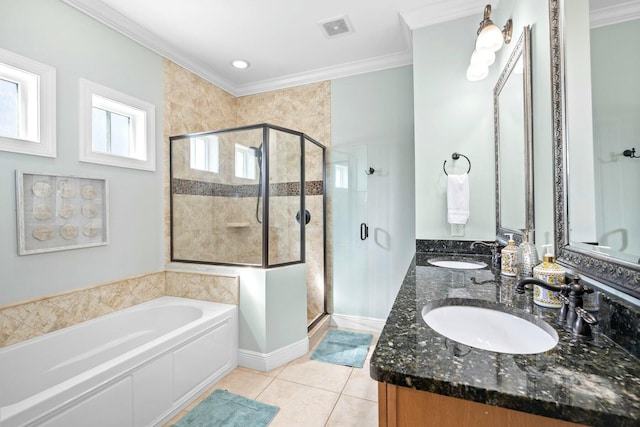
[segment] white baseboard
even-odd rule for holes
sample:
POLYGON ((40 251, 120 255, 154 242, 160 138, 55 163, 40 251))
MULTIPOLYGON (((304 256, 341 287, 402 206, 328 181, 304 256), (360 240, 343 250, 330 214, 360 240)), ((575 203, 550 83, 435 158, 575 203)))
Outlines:
POLYGON ((380 333, 385 325, 385 320, 383 319, 370 318, 338 314, 331 314, 331 325, 339 328, 359 330, 361 331, 374 332, 380 333))
POLYGON ((285 364, 308 353, 309 349, 309 340, 307 337, 297 342, 281 348, 269 353, 260 353, 249 350, 239 349, 238 356, 238 365, 247 368, 264 372, 269 371, 285 364))

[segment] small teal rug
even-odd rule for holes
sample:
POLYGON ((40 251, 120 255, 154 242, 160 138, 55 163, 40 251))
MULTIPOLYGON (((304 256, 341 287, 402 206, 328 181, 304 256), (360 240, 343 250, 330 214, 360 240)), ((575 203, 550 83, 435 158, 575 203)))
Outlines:
POLYGON ((231 393, 217 388, 213 393, 206 398, 171 427, 216 427, 220 426, 229 427, 267 427, 272 420, 280 408, 269 405, 231 393))
POLYGON ((324 338, 312 355, 310 359, 329 363, 359 368, 363 367, 373 336, 370 334, 357 333, 331 329, 324 338))

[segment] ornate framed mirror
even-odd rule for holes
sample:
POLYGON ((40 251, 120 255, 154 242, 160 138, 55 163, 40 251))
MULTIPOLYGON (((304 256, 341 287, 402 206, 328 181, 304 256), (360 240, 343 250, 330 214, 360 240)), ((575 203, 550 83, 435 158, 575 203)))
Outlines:
POLYGON ((533 121, 532 105, 531 50, 531 27, 525 26, 494 88, 494 121, 496 196, 496 231, 498 241, 508 241, 506 234, 513 234, 516 241, 522 241, 523 230, 533 231, 534 226, 533 143, 532 125, 533 121))
MULTIPOLYGON (((639 180, 632 175, 621 175, 628 169, 631 174, 640 173, 640 160, 634 170, 626 167, 632 162, 616 144, 629 143, 633 141, 620 142, 620 136, 626 132, 637 137, 640 131, 637 127, 640 104, 618 102, 631 92, 627 99, 639 99, 638 85, 628 75, 607 73, 606 88, 599 90, 598 70, 591 65, 603 66, 613 62, 615 71, 636 73, 625 65, 615 64, 611 56, 606 59, 593 58, 596 40, 603 35, 594 33, 596 14, 588 9, 591 2, 607 10, 607 17, 615 13, 615 1, 587 2, 572 0, 550 0, 550 24, 553 118, 555 252, 560 263, 636 298, 640 298, 640 241, 640 203, 628 203, 631 199, 640 200, 638 192, 634 195, 619 187, 630 184, 637 190, 639 180), (618 86, 624 86, 617 97, 609 97, 617 103, 608 105, 597 97, 602 93, 609 95, 618 86), (617 223, 605 217, 612 213, 618 214, 617 223), (611 176, 615 176, 616 187, 611 186, 611 176), (580 79, 584 79, 588 76, 586 83, 579 87, 580 79), (616 193, 622 193, 618 199, 610 199, 616 193)), ((615 45, 609 44, 608 49, 619 53, 622 59, 635 58, 640 37, 640 16, 636 16, 632 37, 615 36, 615 45)), ((621 21, 611 20, 603 25, 611 29, 621 21)), ((618 13, 628 21, 629 10, 618 13)))

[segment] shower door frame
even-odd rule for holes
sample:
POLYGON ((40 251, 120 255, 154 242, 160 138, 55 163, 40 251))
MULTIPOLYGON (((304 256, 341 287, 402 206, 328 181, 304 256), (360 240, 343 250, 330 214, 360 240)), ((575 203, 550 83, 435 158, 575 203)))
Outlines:
POLYGON ((310 142, 322 150, 322 184, 323 264, 324 298, 324 314, 320 316, 312 324, 317 323, 327 312, 328 279, 327 274, 327 217, 326 147, 316 140, 301 132, 268 123, 257 124, 224 129, 213 131, 207 131, 173 136, 169 137, 169 194, 170 222, 169 226, 170 242, 170 261, 195 264, 261 268, 266 269, 304 263, 306 262, 306 237, 304 221, 300 221, 300 260, 282 263, 269 264, 269 197, 267 192, 268 188, 269 168, 269 130, 274 130, 298 136, 300 143, 300 211, 303 218, 305 210, 306 183, 305 176, 305 140, 310 142), (174 239, 173 172, 173 142, 177 140, 183 140, 206 135, 213 135, 234 132, 246 131, 263 129, 263 148, 262 181, 260 190, 263 200, 262 212, 263 216, 263 222, 267 225, 262 227, 262 251, 261 264, 236 263, 180 259, 174 258, 174 239))

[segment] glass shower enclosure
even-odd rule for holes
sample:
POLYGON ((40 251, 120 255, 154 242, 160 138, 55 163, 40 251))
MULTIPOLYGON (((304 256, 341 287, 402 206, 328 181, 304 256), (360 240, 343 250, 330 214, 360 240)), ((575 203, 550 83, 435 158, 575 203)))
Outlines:
POLYGON ((268 268, 299 263, 307 263, 309 308, 308 315, 310 323, 325 312, 326 255, 325 250, 326 231, 325 164, 325 147, 304 133, 268 124, 262 124, 229 129, 170 137, 171 235, 171 260, 177 262, 268 268))

